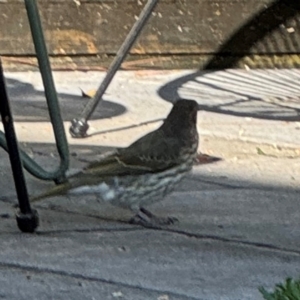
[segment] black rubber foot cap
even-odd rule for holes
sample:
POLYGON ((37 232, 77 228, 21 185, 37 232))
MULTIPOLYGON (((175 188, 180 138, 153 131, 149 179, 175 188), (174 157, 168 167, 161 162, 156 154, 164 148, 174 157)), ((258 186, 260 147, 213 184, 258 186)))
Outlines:
POLYGON ((87 133, 89 126, 85 119, 73 119, 71 122, 71 127, 70 125, 69 131, 70 133, 73 138, 83 138, 87 137, 87 133))
POLYGON ((38 226, 39 224, 39 218, 38 213, 36 210, 32 210, 32 213, 28 214, 24 214, 19 211, 16 213, 16 217, 18 228, 23 232, 29 233, 33 233, 38 226))

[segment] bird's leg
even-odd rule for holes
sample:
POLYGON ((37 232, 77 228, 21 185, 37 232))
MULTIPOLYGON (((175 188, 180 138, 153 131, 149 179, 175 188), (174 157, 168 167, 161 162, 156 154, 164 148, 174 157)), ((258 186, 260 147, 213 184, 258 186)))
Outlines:
POLYGON ((136 215, 132 218, 131 217, 130 223, 132 224, 136 224, 145 226, 149 226, 170 225, 176 223, 174 222, 178 222, 178 219, 173 217, 158 217, 156 216, 152 213, 144 208, 140 208, 140 209, 136 215))

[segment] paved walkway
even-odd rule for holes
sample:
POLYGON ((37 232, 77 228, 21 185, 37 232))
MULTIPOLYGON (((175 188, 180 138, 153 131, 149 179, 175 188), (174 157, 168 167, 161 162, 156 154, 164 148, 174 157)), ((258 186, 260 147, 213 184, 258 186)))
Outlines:
MULTIPOLYGON (((36 234, 21 234, 16 227, 13 205, 16 200, 7 154, 1 149, 0 172, 0 299, 160 299, 224 299, 229 300, 262 299, 256 287, 263 286, 269 288, 289 276, 298 277, 300 273, 299 186, 300 179, 299 138, 299 89, 297 84, 300 73, 296 70, 256 71, 234 71, 201 74, 190 71, 154 71, 120 72, 113 82, 91 121, 90 137, 82 140, 69 138, 71 153, 71 169, 76 169, 110 148, 126 146, 140 136, 158 126, 171 107, 168 102, 176 95, 196 99, 200 106, 198 129, 201 137, 200 151, 223 159, 219 162, 197 166, 175 191, 161 203, 152 206, 150 210, 159 215, 172 215, 181 220, 179 224, 159 229, 147 229, 127 224, 131 213, 98 202, 92 198, 59 198, 36 204, 42 222, 36 234), (257 85, 265 86, 262 92, 257 85), (239 80, 244 83, 235 85, 239 80)), ((37 73, 7 73, 8 83, 19 138, 27 152, 46 168, 53 168, 58 162, 43 97, 41 82, 37 73)), ((81 96, 80 88, 84 90, 96 89, 104 73, 57 72, 55 76, 67 129, 71 120, 87 102, 81 96)), ((30 194, 36 194, 53 184, 26 175, 30 194)))

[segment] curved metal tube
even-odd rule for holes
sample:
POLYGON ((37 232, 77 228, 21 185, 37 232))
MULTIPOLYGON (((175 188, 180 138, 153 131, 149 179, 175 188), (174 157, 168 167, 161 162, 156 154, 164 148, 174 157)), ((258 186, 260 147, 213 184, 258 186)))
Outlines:
MULTIPOLYGON (((59 105, 57 96, 52 75, 42 28, 37 6, 35 0, 25 0, 25 4, 33 40, 44 87, 50 118, 54 133, 57 148, 60 158, 60 164, 58 168, 51 172, 45 170, 34 161, 23 151, 21 151, 21 158, 25 168, 29 172, 34 176, 44 180, 55 180, 57 183, 65 181, 65 173, 69 166, 69 152, 67 140, 64 128, 59 105)), ((8 152, 5 136, 2 131, 0 134, 0 145, 8 152)))

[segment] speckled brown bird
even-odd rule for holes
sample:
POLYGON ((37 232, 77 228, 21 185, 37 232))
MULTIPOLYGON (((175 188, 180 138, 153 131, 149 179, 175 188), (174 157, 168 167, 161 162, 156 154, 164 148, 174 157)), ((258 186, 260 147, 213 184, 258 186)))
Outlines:
POLYGON ((173 222, 174 218, 158 218, 143 207, 163 199, 165 195, 172 191, 175 186, 192 168, 194 159, 196 158, 198 145, 198 135, 196 126, 197 120, 197 103, 192 100, 181 99, 176 102, 162 125, 156 130, 147 134, 126 148, 118 149, 112 154, 99 161, 93 162, 81 171, 69 177, 66 183, 56 186, 31 200, 33 202, 46 198, 62 195, 91 194, 96 195, 101 199, 117 206, 128 209, 136 213, 135 217, 130 220, 134 223, 153 224, 168 224, 173 222))

